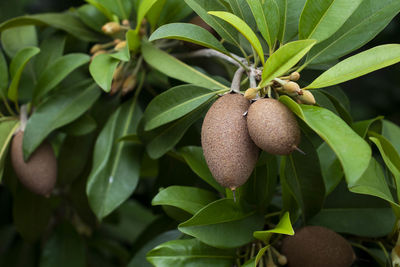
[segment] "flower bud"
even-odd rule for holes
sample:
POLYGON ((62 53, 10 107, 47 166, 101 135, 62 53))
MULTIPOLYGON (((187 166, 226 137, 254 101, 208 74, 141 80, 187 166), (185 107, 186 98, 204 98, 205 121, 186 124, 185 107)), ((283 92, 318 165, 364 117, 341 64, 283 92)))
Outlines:
POLYGON ((102 30, 105 34, 109 34, 110 35, 119 32, 121 29, 121 27, 119 23, 115 22, 108 22, 102 26, 102 30))
POLYGON ((128 76, 123 83, 122 88, 122 95, 125 95, 134 89, 136 85, 137 79, 136 80, 136 75, 132 74, 128 76))
POLYGON ((246 99, 251 100, 257 97, 258 91, 258 89, 254 88, 250 88, 246 90, 244 96, 246 99))
POLYGON ((301 90, 299 85, 296 83, 292 81, 288 82, 283 85, 283 92, 291 96, 296 96, 300 94, 301 94, 301 90))
POLYGON ((95 46, 94 44, 90 50, 90 53, 93 54, 94 54, 100 50, 104 49, 102 48, 104 47, 100 44, 95 44, 95 46))
POLYGON ((302 90, 303 94, 296 97, 302 104, 312 105, 316 104, 316 101, 312 93, 308 90, 302 90))
POLYGON ((277 258, 279 264, 281 265, 285 265, 287 264, 287 260, 286 256, 282 255, 279 255, 277 258))
POLYGON ((130 27, 130 23, 129 20, 125 19, 122 21, 122 25, 129 27, 130 27))
POLYGON ((118 51, 124 49, 126 47, 127 43, 126 41, 122 41, 118 43, 118 44, 113 48, 118 51))
POLYGON ((298 81, 300 78, 300 73, 296 72, 294 72, 290 74, 289 79, 292 81, 298 81))

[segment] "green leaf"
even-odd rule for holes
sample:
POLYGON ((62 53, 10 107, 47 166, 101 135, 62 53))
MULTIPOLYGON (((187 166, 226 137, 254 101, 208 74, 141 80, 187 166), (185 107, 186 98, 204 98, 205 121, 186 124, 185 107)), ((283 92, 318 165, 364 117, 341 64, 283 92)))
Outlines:
POLYGON ((398 138, 400 135, 400 127, 392 122, 391 122, 387 120, 383 120, 383 126, 382 135, 388 139, 393 145, 396 149, 399 154, 400 152, 400 139, 398 138))
POLYGON ((23 143, 24 157, 27 159, 35 149, 39 146, 49 133, 56 129, 73 121, 79 117, 93 105, 100 95, 100 91, 97 86, 86 81, 73 88, 68 88, 68 90, 61 91, 47 99, 43 104, 39 105, 33 114, 29 119, 26 126, 23 143))
POLYGON ((189 266, 198 267, 202 266, 219 267, 231 267, 235 258, 235 250, 226 250, 214 248, 206 245, 195 239, 185 239, 183 240, 175 240, 164 243, 156 247, 147 254, 147 260, 155 266, 160 267, 168 267, 172 266, 181 267, 189 266))
POLYGON ((0 96, 4 97, 7 96, 7 92, 9 80, 9 75, 7 63, 6 59, 5 58, 0 48, 0 96))
POLYGON ((6 30, 1 34, 1 41, 3 48, 7 55, 11 58, 15 56, 17 52, 24 48, 38 46, 38 42, 37 37, 36 30, 34 26, 20 26, 22 27, 17 27, 6 30))
POLYGON ((189 166, 197 175, 214 188, 221 193, 225 193, 225 189, 214 179, 211 173, 205 160, 203 152, 202 147, 191 146, 187 146, 180 149, 179 152, 189 166))
POLYGON ((131 50, 136 52, 136 51, 140 46, 140 37, 132 30, 128 30, 126 34, 125 35, 126 44, 124 48, 123 48, 119 51, 115 53, 109 54, 111 57, 127 62, 130 60, 131 56, 130 52, 131 50))
POLYGON ((34 60, 34 70, 37 78, 39 77, 46 68, 56 60, 62 56, 64 50, 66 39, 66 34, 55 34, 43 40, 40 46, 41 52, 34 60))
POLYGON ((352 1, 344 0, 307 0, 301 15, 299 23, 299 39, 315 39, 320 42, 328 38, 337 31, 341 27, 357 8, 363 0, 356 0, 352 1))
POLYGON ((111 86, 114 73, 115 70, 120 61, 119 60, 114 58, 107 54, 101 54, 95 57, 94 57, 90 65, 89 64, 89 69, 90 73, 95 81, 105 92, 109 92, 111 90, 111 86))
POLYGON ((186 3, 209 25, 216 31, 221 38, 234 45, 240 48, 240 45, 237 30, 228 23, 224 21, 214 17, 209 14, 208 15, 208 11, 225 11, 227 10, 223 4, 218 1, 212 0, 185 0, 186 3))
POLYGON ((146 16, 147 19, 151 27, 151 32, 154 32, 157 27, 159 19, 164 7, 165 7, 167 1, 165 0, 160 0, 156 2, 148 12, 146 16))
POLYGON ((98 0, 99 4, 100 3, 111 12, 116 15, 121 19, 129 19, 132 9, 133 9, 134 1, 130 0, 98 0))
POLYGON ((4 170, 5 159, 6 159, 8 151, 9 145, 13 136, 14 133, 19 126, 20 125, 19 121, 12 118, 9 119, 11 120, 5 120, 0 122, 0 182, 1 182, 4 170))
POLYGON ((61 57, 57 59, 45 69, 43 73, 39 77, 38 82, 34 89, 34 101, 37 101, 48 93, 70 74, 73 71, 79 67, 89 62, 90 58, 87 54, 81 54, 75 53, 77 54, 69 54, 61 57))
POLYGON ((50 267, 55 266, 64 267, 71 266, 82 267, 86 266, 86 251, 84 241, 82 237, 77 233, 73 226, 67 223, 63 223, 57 227, 55 231, 46 244, 41 255, 39 267, 50 267))
POLYGON ((40 51, 40 49, 36 47, 28 47, 19 51, 13 59, 10 65, 11 83, 8 89, 8 98, 13 101, 16 102, 18 99, 18 89, 22 73, 26 65, 33 56, 37 55, 40 51))
POLYGON ((232 248, 239 247, 253 240, 252 234, 254 231, 261 228, 263 224, 263 216, 258 215, 254 211, 246 212, 240 208, 240 206, 231 199, 222 199, 211 203, 202 209, 186 222, 181 223, 178 227, 179 230, 184 233, 195 237, 206 244, 219 248, 232 248))
POLYGON ((333 191, 343 178, 343 170, 339 160, 335 153, 328 144, 325 142, 318 147, 317 151, 320 163, 321 170, 322 176, 324 180, 325 188, 326 195, 329 195, 333 191))
POLYGON ((281 162, 281 171, 280 175, 281 179, 284 179, 292 196, 296 201, 301 210, 304 221, 318 213, 322 208, 325 197, 325 187, 320 167, 318 156, 310 141, 303 135, 300 145, 300 149, 306 153, 306 156, 299 153, 294 153, 283 158, 281 162))
POLYGON ((87 29, 83 23, 79 19, 75 17, 73 13, 44 13, 44 14, 21 16, 21 17, 14 18, 0 24, 0 32, 10 28, 27 25, 50 26, 67 32, 81 40, 94 42, 99 41, 100 37, 99 35, 87 29))
POLYGON ((227 87, 206 75, 202 73, 172 56, 161 50, 157 48, 148 42, 143 42, 142 47, 142 51, 144 59, 149 65, 163 73, 171 77, 185 82, 212 89, 227 89, 227 87))
POLYGON ((352 125, 352 127, 356 133, 360 135, 363 138, 365 138, 369 130, 370 131, 374 131, 378 133, 380 133, 382 130, 382 121, 384 117, 383 116, 379 116, 377 117, 372 119, 356 122, 352 125))
POLYGON ((315 45, 316 41, 314 40, 301 40, 286 44, 281 47, 268 58, 265 64, 262 75, 262 80, 259 86, 263 87, 273 79, 281 76, 287 72, 300 61, 301 58, 315 45))
POLYGON ((207 13, 220 18, 226 21, 237 29, 250 43, 257 53, 260 59, 262 64, 264 65, 264 54, 263 49, 259 40, 256 35, 248 25, 241 19, 235 15, 231 13, 222 11, 211 11, 207 13))
POLYGON ((348 182, 350 184, 358 180, 367 168, 371 158, 371 150, 368 144, 358 135, 342 120, 330 111, 319 107, 307 105, 299 105, 287 96, 283 96, 279 99, 287 106, 313 130, 334 150, 341 163, 348 182))
POLYGON ((136 33, 138 33, 140 29, 141 23, 143 19, 147 13, 151 8, 158 0, 149 0, 145 1, 142 1, 140 2, 137 14, 137 22, 135 30, 136 33))
POLYGON ((267 42, 271 50, 274 46, 277 40, 279 27, 279 10, 278 6, 274 0, 268 0, 262 3, 261 0, 247 0, 257 24, 258 28, 261 33, 263 37, 267 42))
POLYGON ((106 7, 101 3, 96 0, 84 0, 89 3, 90 3, 90 5, 94 6, 97 10, 101 12, 108 20, 113 21, 114 19, 114 14, 106 7))
POLYGON ((193 187, 181 186, 170 186, 165 189, 163 189, 154 197, 152 201, 152 205, 166 205, 176 207, 181 209, 193 215, 193 214, 197 213, 200 209, 217 199, 216 195, 209 191, 202 189, 193 187))
POLYGON ((291 223, 289 213, 285 212, 283 216, 281 218, 279 222, 274 229, 263 231, 257 231, 253 233, 254 237, 268 244, 270 239, 271 238, 273 234, 277 234, 294 235, 294 231, 291 223))
POLYGON ((171 23, 160 27, 150 36, 149 41, 152 41, 164 38, 171 39, 176 39, 190 42, 206 47, 219 51, 225 54, 230 54, 223 46, 210 32, 199 26, 193 24, 187 23, 171 23))
POLYGON ((101 29, 103 25, 107 23, 108 21, 107 17, 103 14, 95 7, 92 5, 87 4, 79 7, 77 10, 79 17, 85 24, 93 30, 103 33, 101 29))
POLYGON ((140 35, 136 33, 136 32, 132 30, 128 30, 128 31, 126 34, 126 39, 128 44, 129 50, 136 53, 139 49, 141 45, 141 39, 140 35))
POLYGON ((385 45, 377 46, 375 47, 345 59, 323 73, 309 85, 305 88, 309 89, 326 87, 345 82, 347 81, 364 75, 377 70, 394 64, 400 62, 400 44, 387 44, 385 45))
POLYGON ((359 48, 372 39, 389 24, 393 17, 399 13, 400 9, 400 2, 396 0, 382 0, 378 1, 374 0, 363 0, 357 9, 340 29, 328 39, 321 43, 316 45, 310 52, 307 59, 307 63, 318 64, 325 62, 328 62, 341 57, 359 48))
POLYGON ((86 192, 89 200, 89 204, 99 220, 100 220, 109 214, 125 201, 134 191, 138 182, 140 170, 140 166, 141 148, 136 145, 125 142, 116 142, 117 139, 130 133, 136 133, 137 126, 141 116, 141 111, 136 102, 136 97, 127 102, 114 112, 103 129, 98 137, 95 145, 92 169, 87 184, 86 192))
POLYGON ((244 21, 254 30, 256 30, 256 23, 251 11, 251 10, 246 0, 227 0, 233 12, 231 12, 240 18, 244 21))
POLYGON ((201 87, 190 85, 181 85, 170 89, 155 97, 147 107, 144 115, 145 123, 145 131, 151 130, 167 123, 182 117, 206 102, 216 95, 219 91, 215 91, 201 87))
POLYGON ((277 2, 280 3, 286 3, 286 7, 285 5, 281 10, 283 9, 287 12, 280 12, 280 15, 283 21, 281 24, 281 29, 280 38, 284 37, 283 38, 283 41, 280 42, 285 43, 295 38, 298 32, 298 27, 300 16, 305 4, 306 0, 285 0, 277 2))

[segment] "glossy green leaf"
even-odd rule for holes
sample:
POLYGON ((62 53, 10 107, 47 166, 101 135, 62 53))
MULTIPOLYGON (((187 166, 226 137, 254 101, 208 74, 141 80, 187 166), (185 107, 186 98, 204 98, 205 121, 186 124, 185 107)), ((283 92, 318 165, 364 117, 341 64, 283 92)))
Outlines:
POLYGON ((342 120, 330 111, 319 107, 306 105, 299 105, 287 96, 283 96, 279 99, 287 106, 312 129, 334 150, 340 161, 349 184, 356 182, 362 175, 368 166, 371 158, 371 150, 367 143, 358 135, 342 120))
POLYGON ((355 0, 351 1, 345 0, 307 0, 301 15, 299 23, 299 39, 314 39, 320 42, 328 38, 337 31, 341 27, 357 8, 363 0, 355 0))
POLYGON ((132 9, 133 9, 134 1, 130 0, 96 0, 100 3, 114 14, 115 14, 121 19, 129 19, 132 9))
POLYGON ((8 69, 7 62, 2 51, 0 50, 0 96, 4 96, 3 97, 7 96, 7 92, 9 80, 9 74, 8 69))
POLYGON ((331 87, 327 87, 320 90, 319 91, 326 95, 333 104, 335 107, 340 116, 347 124, 352 125, 353 123, 353 119, 350 114, 350 104, 349 100, 347 96, 339 86, 333 86, 331 87))
POLYGON ((387 120, 383 120, 383 124, 382 135, 388 139, 396 149, 398 152, 399 154, 400 152, 400 139, 398 138, 400 135, 400 127, 392 122, 387 120))
POLYGON ((0 182, 1 182, 4 170, 4 166, 5 160, 7 156, 9 146, 14 133, 19 126, 19 121, 14 119, 15 118, 10 118, 10 120, 5 120, 0 122, 0 182))
POLYGON ((108 20, 113 21, 114 19, 114 14, 106 7, 103 4, 96 0, 84 0, 87 2, 91 5, 93 6, 106 17, 107 17, 108 20))
POLYGON ((246 22, 246 23, 251 29, 256 30, 256 24, 255 19, 252 15, 252 12, 247 2, 247 0, 227 0, 233 12, 232 13, 234 14, 246 22))
POLYGON ((28 47, 19 51, 16 55, 11 62, 9 72, 10 70, 11 79, 11 83, 8 89, 8 98, 14 102, 18 100, 18 89, 22 73, 26 65, 29 61, 29 60, 40 52, 40 49, 36 47, 28 47))
POLYGON ((197 213, 200 209, 217 199, 216 195, 209 191, 202 189, 193 187, 181 186, 170 186, 164 189, 163 189, 154 197, 152 201, 152 205, 166 205, 176 207, 181 209, 193 215, 193 214, 197 213))
POLYGON ((281 0, 277 2, 284 6, 279 10, 284 10, 287 12, 280 12, 281 19, 284 20, 281 24, 280 37, 281 41, 283 37, 283 43, 289 42, 295 38, 298 33, 298 28, 300 16, 306 2, 306 0, 281 0))
POLYGON ((190 85, 181 85, 170 89, 155 97, 147 107, 144 115, 145 123, 145 131, 148 131, 158 127, 174 120, 182 117, 206 102, 216 95, 219 91, 215 91, 201 87, 190 85))
POLYGON ((107 17, 103 14, 95 7, 93 5, 87 4, 79 7, 77 10, 79 17, 85 24, 93 30, 103 33, 101 29, 103 25, 107 23, 108 21, 107 17))
POLYGON ((150 36, 149 41, 152 41, 165 38, 170 39, 176 39, 190 42, 206 47, 219 51, 223 53, 228 54, 228 52, 223 46, 210 32, 199 26, 193 24, 187 23, 171 23, 160 27, 150 36))
POLYGON ((39 77, 38 81, 34 90, 34 100, 38 100, 47 94, 63 80, 73 71, 79 67, 89 62, 90 58, 87 54, 81 54, 75 53, 77 54, 69 54, 61 57, 57 59, 45 69, 43 73, 39 77))
POLYGON ((19 51, 24 48, 38 46, 38 42, 37 37, 36 30, 34 26, 20 26, 22 27, 17 27, 5 30, 1 34, 1 43, 4 50, 9 57, 14 57, 17 53, 19 51))
POLYGON ((141 45, 141 38, 139 34, 138 34, 133 30, 128 30, 126 34, 126 39, 128 44, 129 50, 129 51, 136 52, 138 51, 141 45))
POLYGON ((67 223, 63 223, 57 227, 53 234, 46 243, 42 252, 39 267, 51 267, 55 266, 64 267, 71 266, 82 267, 86 266, 86 253, 85 244, 83 239, 76 231, 73 226, 67 223))
POLYGON ((218 1, 212 0, 184 0, 202 19, 216 31, 220 37, 230 43, 234 44, 235 46, 240 47, 239 39, 238 36, 238 32, 228 23, 223 20, 217 18, 208 14, 208 11, 227 11, 226 7, 218 1))
POLYGON ((28 158, 32 153, 52 131, 73 121, 79 117, 90 108, 100 95, 100 91, 96 85, 86 81, 85 81, 75 86, 77 87, 61 91, 50 97, 40 105, 37 108, 33 114, 28 120, 25 131, 23 145, 24 157, 28 158))
POLYGON ((147 13, 146 17, 151 27, 151 32, 154 32, 157 27, 160 17, 161 14, 165 6, 167 1, 165 0, 158 0, 147 13))
POLYGON ((262 231, 257 231, 253 233, 254 237, 266 243, 268 243, 270 239, 273 234, 277 234, 294 235, 294 231, 291 223, 289 214, 287 211, 282 217, 279 222, 274 229, 262 231))
POLYGON ((125 201, 132 193, 135 189, 139 180, 140 166, 141 148, 134 144, 126 142, 116 142, 117 139, 130 133, 136 133, 137 126, 141 116, 141 111, 136 102, 136 98, 127 102, 114 112, 103 129, 98 137, 95 145, 92 169, 87 184, 86 192, 88 196, 90 206, 99 220, 100 220, 109 214, 125 201))
POLYGON ((329 145, 325 142, 318 147, 317 151, 320 163, 321 169, 321 173, 324 180, 325 188, 326 195, 329 195, 341 181, 344 175, 342 167, 338 158, 335 153, 329 145))
POLYGON ((81 136, 86 135, 93 132, 97 127, 97 122, 90 116, 86 114, 84 114, 77 119, 61 128, 59 130, 69 135, 76 136, 81 136))
POLYGON ((364 75, 377 70, 394 64, 400 62, 400 44, 387 44, 385 45, 380 45, 345 59, 323 73, 309 85, 305 88, 309 89, 326 87, 345 82, 347 81, 364 75))
POLYGON ((195 69, 163 51, 157 48, 147 41, 142 44, 142 51, 144 59, 149 65, 161 72, 173 78, 189 83, 207 88, 214 89, 227 89, 227 87, 219 82, 211 78, 207 75, 195 69))
POLYGON ((101 54, 95 57, 94 57, 89 67, 89 69, 90 73, 95 81, 105 92, 109 92, 111 90, 111 86, 114 73, 115 69, 116 69, 118 64, 119 64, 119 60, 114 58, 107 54, 101 54))
POLYGON ((225 189, 214 179, 209 169, 205 160, 203 152, 202 147, 191 146, 187 146, 180 149, 179 152, 189 166, 197 175, 214 188, 219 192, 224 193, 225 189))
POLYGON ((44 13, 44 14, 21 16, 21 17, 14 18, 0 24, 0 32, 10 28, 27 25, 50 26, 67 32, 79 39, 87 41, 97 41, 101 38, 99 35, 87 29, 83 23, 71 13, 44 13))
POLYGON ((260 84, 261 87, 265 85, 275 78, 283 75, 287 72, 300 61, 303 56, 315 45, 316 41, 314 40, 301 40, 286 44, 281 47, 268 58, 265 64, 262 75, 262 80, 260 84))
POLYGON ((372 119, 361 121, 355 122, 352 126, 352 127, 356 133, 360 135, 361 137, 365 138, 369 130, 370 131, 374 131, 378 133, 380 133, 382 130, 382 119, 385 117, 381 116, 379 116, 377 117, 372 119))
POLYGON ((316 45, 310 52, 307 59, 307 62, 313 64, 318 64, 336 59, 349 53, 359 48, 372 39, 384 28, 386 27, 396 14, 400 13, 400 2, 396 0, 382 0, 378 1, 374 0, 363 0, 357 9, 340 29, 328 39, 321 43, 316 45))
POLYGON ((239 247, 249 242, 253 239, 252 234, 254 231, 260 229, 263 224, 263 216, 258 215, 253 211, 247 212, 241 209, 241 207, 231 199, 222 199, 211 203, 202 209, 186 222, 181 223, 178 227, 179 230, 184 233, 195 237, 201 241, 211 246, 221 248, 232 248, 239 247))
POLYGON ((262 64, 264 65, 264 54, 263 49, 259 40, 255 33, 252 30, 244 21, 235 15, 231 13, 222 11, 211 11, 207 13, 220 18, 226 21, 237 29, 250 43, 253 47, 257 53, 260 59, 262 64))
POLYGON ((279 10, 278 6, 274 0, 260 1, 262 0, 247 0, 257 24, 257 26, 263 37, 267 42, 270 49, 273 48, 277 40, 279 29, 279 10))
POLYGON ((143 19, 147 13, 151 8, 158 0, 148 0, 146 1, 142 1, 140 2, 137 14, 137 21, 135 30, 137 34, 139 32, 141 23, 143 19))
POLYGON ((147 260, 157 267, 168 267, 172 266, 181 267, 189 266, 196 267, 204 266, 217 267, 231 267, 235 258, 235 250, 226 250, 214 248, 206 245, 195 239, 185 239, 183 240, 175 240, 164 243, 156 247, 147 254, 147 260))
POLYGON ((39 77, 46 68, 63 55, 66 39, 66 34, 55 34, 43 40, 40 45, 41 53, 35 57, 34 62, 34 70, 37 78, 39 77))

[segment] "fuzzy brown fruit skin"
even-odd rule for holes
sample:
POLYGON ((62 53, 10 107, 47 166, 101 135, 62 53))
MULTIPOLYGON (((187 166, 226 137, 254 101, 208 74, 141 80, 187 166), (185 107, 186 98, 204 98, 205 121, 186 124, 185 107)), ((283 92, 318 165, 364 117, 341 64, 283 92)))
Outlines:
POLYGON ((55 186, 57 175, 57 161, 53 150, 50 144, 46 141, 41 144, 31 155, 27 162, 24 161, 23 156, 22 144, 23 140, 23 132, 19 131, 13 138, 11 146, 11 161, 16 174, 22 184, 33 193, 45 196, 49 196, 55 186))
POLYGON ((259 152, 258 148, 251 139, 248 133, 246 119, 243 114, 249 109, 250 102, 239 94, 228 94, 219 98, 211 107, 206 115, 202 126, 201 139, 204 155, 208 166, 216 181, 224 187, 230 188, 233 190, 245 183, 252 172, 256 164, 259 152))
POLYGON ((281 251, 287 258, 289 267, 350 267, 355 259, 355 254, 350 244, 341 236, 335 232, 327 228, 319 226, 306 226, 297 231, 294 236, 286 237, 283 241, 281 251))
POLYGON ((301 135, 299 126, 292 112, 283 104, 277 100, 268 98, 264 98, 256 101, 250 107, 247 116, 247 122, 249 133, 252 139, 257 146, 270 154, 281 155, 286 155, 291 153, 299 144, 301 135))

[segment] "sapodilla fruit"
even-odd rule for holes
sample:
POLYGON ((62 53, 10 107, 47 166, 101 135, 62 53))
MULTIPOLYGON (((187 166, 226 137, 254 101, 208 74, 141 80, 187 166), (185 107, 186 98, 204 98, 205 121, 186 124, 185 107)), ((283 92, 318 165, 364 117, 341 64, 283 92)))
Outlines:
POLYGON ((41 144, 31 155, 27 162, 24 162, 22 145, 24 132, 20 131, 13 138, 11 146, 11 159, 13 167, 21 183, 32 192, 44 196, 49 196, 55 186, 57 174, 57 163, 55 155, 50 143, 46 141, 41 144))
POLYGON ((306 226, 297 231, 294 236, 287 237, 284 239, 282 244, 281 253, 287 257, 289 267, 350 267, 355 259, 354 251, 348 241, 335 232, 327 228, 319 226, 306 226))
POLYGON ((201 134, 201 140, 204 153, 205 159, 210 170, 217 182, 223 186, 234 190, 238 187, 244 184, 251 174, 256 164, 259 152, 258 148, 251 139, 248 133, 246 119, 244 114, 249 108, 250 102, 239 94, 226 94, 218 99, 211 107, 207 113, 203 122, 201 134))
POLYGON ((249 108, 247 116, 247 124, 250 136, 254 142, 258 147, 271 154, 281 155, 285 155, 289 154, 296 149, 300 141, 301 133, 297 122, 292 112, 283 104, 277 100, 269 98, 265 98, 256 101, 249 108))

